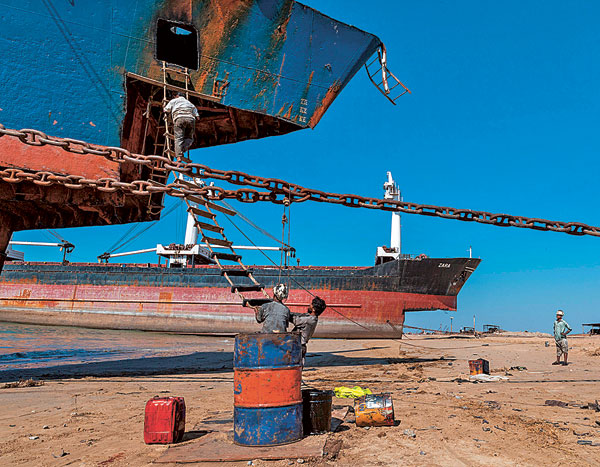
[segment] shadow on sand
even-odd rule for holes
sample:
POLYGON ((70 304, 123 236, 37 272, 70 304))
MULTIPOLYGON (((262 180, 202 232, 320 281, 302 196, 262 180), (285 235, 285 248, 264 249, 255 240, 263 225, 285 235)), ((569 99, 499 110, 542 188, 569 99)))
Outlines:
MULTIPOLYGON (((15 369, 0 371, 0 382, 6 382, 32 378, 51 379, 62 379, 92 377, 110 378, 132 376, 171 375, 188 375, 204 373, 230 373, 233 369, 233 353, 225 351, 220 352, 208 351, 176 356, 151 357, 71 364, 65 364, 39 368, 15 369)), ((370 349, 359 349, 334 352, 320 352, 307 355, 307 367, 367 366, 372 365, 388 365, 392 363, 401 363, 410 364, 450 360, 446 358, 399 358, 348 356, 345 354, 354 354, 361 351, 370 349)))

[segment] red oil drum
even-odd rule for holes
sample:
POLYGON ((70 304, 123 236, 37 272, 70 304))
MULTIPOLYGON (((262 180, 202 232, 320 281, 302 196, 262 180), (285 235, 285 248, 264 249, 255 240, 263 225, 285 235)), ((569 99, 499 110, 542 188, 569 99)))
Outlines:
POLYGON ((185 431, 185 417, 186 411, 184 398, 180 397, 156 397, 146 402, 144 425, 144 440, 146 444, 165 444, 178 442, 182 439, 185 431))
POLYGON ((234 371, 234 404, 238 407, 274 407, 295 404, 302 402, 300 387, 301 387, 301 370, 297 367, 292 368, 264 368, 250 369, 236 368, 234 371))
POLYGON ((234 442, 241 445, 252 446, 272 446, 294 442, 303 438, 302 423, 301 365, 302 351, 299 333, 254 333, 252 334, 240 334, 236 336, 234 356, 234 442))

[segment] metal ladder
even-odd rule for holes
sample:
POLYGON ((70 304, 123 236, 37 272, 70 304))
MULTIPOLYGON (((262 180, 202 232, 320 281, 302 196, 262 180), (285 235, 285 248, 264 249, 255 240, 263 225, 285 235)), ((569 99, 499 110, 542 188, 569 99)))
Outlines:
POLYGON ((375 86, 392 104, 396 105, 396 100, 403 95, 411 92, 387 67, 387 54, 385 46, 382 42, 380 46, 377 50, 377 53, 373 60, 364 65, 370 80, 375 86), (400 86, 395 92, 393 91, 400 86))
MULTIPOLYGON (((156 129, 156 136, 154 140, 154 150, 153 154, 160 154, 172 161, 176 159, 173 125, 169 116, 164 110, 164 108, 168 102, 168 90, 169 86, 173 80, 170 74, 174 74, 185 77, 184 87, 179 87, 185 94, 188 99, 191 88, 191 77, 188 68, 172 68, 164 60, 161 67, 163 74, 163 94, 162 102, 154 100, 154 95, 150 96, 146 113, 149 118, 153 106, 160 107, 159 123, 156 129)), ((165 186, 168 180, 169 172, 164 166, 163 160, 151 166, 149 178, 154 181, 165 186)), ((158 204, 155 198, 162 200, 162 196, 158 193, 150 196, 148 203, 148 212, 152 214, 158 214, 164 206, 159 202, 158 204)), ((191 159, 182 156, 178 159, 184 162, 191 162, 191 159)))
MULTIPOLYGON (((219 268, 222 275, 230 285, 232 293, 236 293, 241 300, 244 307, 255 307, 273 301, 265 289, 264 285, 259 283, 253 275, 253 271, 244 265, 239 254, 233 249, 233 242, 229 241, 225 235, 224 230, 217 221, 215 211, 234 217, 235 212, 212 202, 200 195, 186 195, 184 198, 188 212, 192 215, 196 227, 201 237, 201 241, 206 244, 211 257, 219 268), (262 297, 248 297, 247 293, 257 293, 261 293, 262 297), (224 248, 230 252, 215 251, 216 246, 224 248)), ((181 69, 169 67, 164 60, 162 64, 163 78, 163 110, 168 100, 168 86, 170 79, 170 72, 185 77, 185 93, 188 100, 191 86, 191 80, 188 68, 181 69)), ((164 130, 163 154, 171 160, 175 159, 174 135, 171 130, 172 126, 167 114, 163 111, 161 120, 164 121, 164 127, 158 127, 164 130)), ((198 184, 193 181, 187 181, 181 173, 176 179, 176 183, 186 188, 199 188, 198 184)), ((190 158, 180 157, 179 160, 186 162, 191 162, 190 158)))
MULTIPOLYGON (((162 101, 158 101, 154 99, 158 91, 157 89, 150 97, 147 104, 147 108, 145 113, 146 121, 145 136, 148 132, 153 107, 160 107, 159 123, 156 129, 156 133, 154 139, 152 154, 161 154, 168 157, 172 160, 168 153, 165 153, 164 149, 167 143, 167 136, 164 134, 166 126, 160 125, 164 115, 164 106, 162 101)), ((167 184, 169 175, 169 171, 164 166, 164 162, 161 160, 153 163, 150 167, 149 179, 163 186, 167 184)), ((164 198, 160 193, 150 194, 147 209, 151 215, 159 214, 164 207, 162 203, 164 198)), ((142 151, 143 154, 147 154, 146 141, 144 140, 142 151)))
MULTIPOLYGON (((256 307, 272 301, 265 289, 264 285, 259 283, 254 276, 253 271, 244 265, 241 256, 233 249, 233 244, 225 235, 224 230, 217 221, 215 211, 231 216, 236 215, 234 211, 212 202, 199 195, 186 195, 184 199, 186 203, 188 212, 193 216, 196 228, 201 236, 201 241, 205 243, 210 253, 211 257, 219 268, 222 275, 230 285, 232 293, 236 293, 240 298, 244 307, 256 307), (260 292, 263 297, 246 297, 249 292, 260 292), (217 246, 226 248, 228 252, 214 251, 217 246), (218 236, 210 236, 216 233, 218 236), (242 279, 239 283, 237 279, 242 279)), ((188 181, 179 177, 176 182, 186 188, 198 188, 197 184, 192 181, 188 181)))

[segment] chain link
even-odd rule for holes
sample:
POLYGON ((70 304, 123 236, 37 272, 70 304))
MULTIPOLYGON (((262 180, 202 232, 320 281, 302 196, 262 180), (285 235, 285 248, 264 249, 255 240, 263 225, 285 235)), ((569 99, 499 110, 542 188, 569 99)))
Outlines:
POLYGON ((216 186, 193 187, 176 182, 166 185, 150 180, 138 180, 128 183, 112 178, 105 178, 94 180, 75 175, 59 175, 45 171, 35 172, 22 169, 8 168, 0 170, 0 179, 9 183, 29 181, 42 186, 59 184, 71 189, 93 188, 103 192, 114 192, 120 190, 138 196, 147 196, 154 193, 161 193, 180 198, 197 195, 213 200, 235 199, 243 203, 268 202, 279 204, 310 201, 335 204, 356 208, 365 208, 414 214, 507 227, 527 228, 535 230, 560 232, 580 236, 585 235, 600 236, 600 228, 577 222, 565 222, 456 208, 421 204, 347 194, 330 193, 311 189, 282 180, 257 176, 237 171, 225 171, 194 163, 175 162, 163 156, 136 154, 120 147, 104 147, 69 138, 51 137, 40 131, 31 129, 15 130, 0 124, 0 138, 7 136, 19 139, 22 143, 33 146, 56 146, 68 152, 81 155, 88 154, 100 156, 117 163, 129 162, 146 166, 154 166, 155 171, 174 171, 195 179, 212 179, 250 188, 227 190, 216 186))

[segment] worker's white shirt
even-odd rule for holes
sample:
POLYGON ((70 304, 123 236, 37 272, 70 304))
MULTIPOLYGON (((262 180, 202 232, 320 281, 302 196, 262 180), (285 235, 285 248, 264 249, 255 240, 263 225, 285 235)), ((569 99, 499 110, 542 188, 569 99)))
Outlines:
POLYGON ((172 113, 173 122, 176 121, 180 118, 194 118, 199 116, 197 108, 189 101, 183 97, 177 97, 168 102, 164 111, 172 113))

